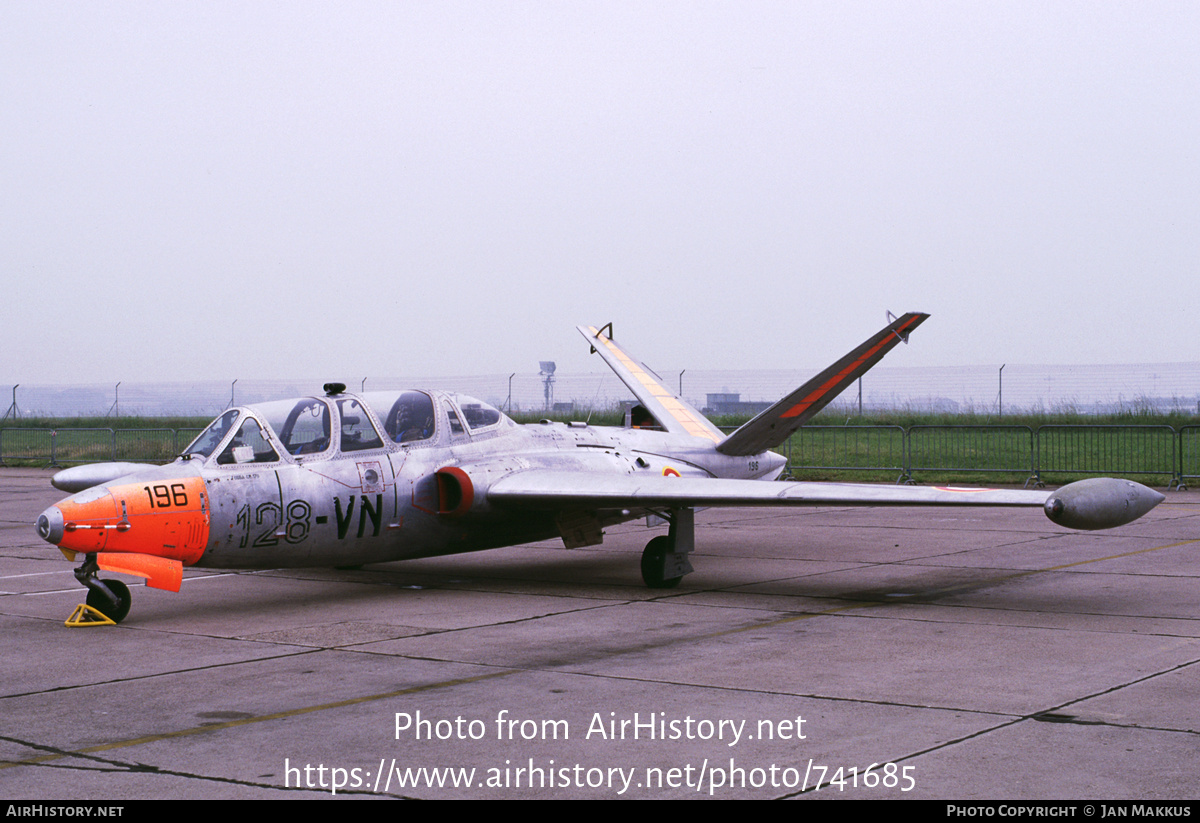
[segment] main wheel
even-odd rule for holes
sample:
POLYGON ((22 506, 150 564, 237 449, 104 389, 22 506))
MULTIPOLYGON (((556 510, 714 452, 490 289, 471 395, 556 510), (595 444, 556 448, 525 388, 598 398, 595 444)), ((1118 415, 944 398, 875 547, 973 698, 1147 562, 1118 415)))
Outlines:
POLYGON ((121 580, 112 579, 100 580, 117 599, 115 607, 103 593, 89 588, 86 604, 97 610, 116 623, 120 623, 127 615, 131 606, 131 596, 128 588, 121 580))
POLYGON ((678 586, 683 577, 663 578, 663 564, 665 556, 673 548, 669 537, 660 535, 654 538, 649 542, 644 550, 641 561, 641 573, 646 586, 653 589, 669 589, 678 586))

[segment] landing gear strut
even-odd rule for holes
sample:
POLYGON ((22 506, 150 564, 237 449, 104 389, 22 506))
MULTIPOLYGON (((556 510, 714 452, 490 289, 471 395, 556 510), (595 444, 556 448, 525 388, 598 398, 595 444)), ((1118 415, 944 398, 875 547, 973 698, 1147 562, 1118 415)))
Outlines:
POLYGON ((74 571, 76 579, 89 589, 86 600, 87 606, 98 611, 115 623, 120 623, 128 614, 131 604, 131 596, 128 588, 121 580, 111 579, 99 579, 97 575, 99 570, 95 554, 87 554, 84 564, 74 571))
POLYGON ((668 535, 661 535, 650 540, 644 550, 641 561, 642 577, 647 587, 654 589, 669 589, 678 586, 684 576, 694 570, 687 558, 694 545, 694 512, 691 508, 671 509, 666 518, 671 523, 668 535))

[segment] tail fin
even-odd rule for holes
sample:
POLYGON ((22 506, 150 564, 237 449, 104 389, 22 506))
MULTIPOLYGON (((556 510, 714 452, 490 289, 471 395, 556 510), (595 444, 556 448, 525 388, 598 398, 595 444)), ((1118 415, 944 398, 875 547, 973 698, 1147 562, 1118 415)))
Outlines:
MULTIPOLYGON (((647 410, 667 431, 709 438, 715 443, 722 439, 722 433, 698 411, 684 400, 665 388, 650 369, 619 346, 608 336, 593 326, 578 326, 578 330, 592 345, 592 350, 600 355, 638 399, 647 410)), ((605 327, 611 332, 611 324, 605 327)))
POLYGON ((830 402, 850 384, 873 366, 899 342, 907 342, 907 335, 930 315, 922 313, 906 313, 819 374, 745 424, 717 445, 717 451, 734 456, 757 454, 780 444, 830 402))

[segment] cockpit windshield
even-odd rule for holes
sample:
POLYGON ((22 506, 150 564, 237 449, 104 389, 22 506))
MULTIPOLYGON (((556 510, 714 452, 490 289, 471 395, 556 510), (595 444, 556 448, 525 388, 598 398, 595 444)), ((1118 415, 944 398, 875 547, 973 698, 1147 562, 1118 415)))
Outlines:
POLYGON ((242 418, 238 431, 217 459, 219 465, 274 462, 279 460, 279 456, 264 434, 258 422, 253 416, 246 414, 242 418))
POLYGON ((234 408, 225 412, 211 423, 184 451, 183 455, 192 455, 204 457, 210 456, 231 429, 240 412, 234 408))

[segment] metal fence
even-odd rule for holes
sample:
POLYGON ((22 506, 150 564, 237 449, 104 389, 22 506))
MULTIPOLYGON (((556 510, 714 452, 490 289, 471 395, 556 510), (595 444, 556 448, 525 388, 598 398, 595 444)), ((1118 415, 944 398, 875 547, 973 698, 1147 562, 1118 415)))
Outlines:
POLYGON ((170 429, 59 428, 53 429, 0 428, 0 467, 13 460, 42 462, 51 467, 69 464, 116 461, 159 463, 169 462, 203 430, 198 428, 170 429))
POLYGON ((916 425, 907 430, 907 477, 917 472, 964 473, 993 473, 1023 475, 1025 479, 1036 478, 1035 449, 1035 433, 1030 427, 1022 425, 977 426, 967 425, 916 425))
MULTIPOLYGON (((890 475, 898 482, 911 482, 915 473, 1014 475, 1041 486, 1047 479, 1091 475, 1141 475, 1177 488, 1200 476, 1200 425, 1186 425, 1177 430, 1167 425, 1055 425, 1032 428, 1020 425, 813 426, 802 427, 779 449, 788 457, 787 471, 849 471, 890 475)), ((167 463, 200 433, 201 429, 133 429, 79 428, 37 429, 0 427, 0 467, 13 460, 39 462, 47 466, 112 461, 167 463)))
MULTIPOLYGON (((1183 488, 1184 480, 1200 477, 1200 426, 1185 426, 1178 430, 1166 425, 1047 425, 1035 429, 1025 426, 929 426, 895 427, 902 442, 899 481, 911 482, 914 472, 937 472, 943 474, 982 473, 1024 475, 1026 484, 1043 485, 1047 480, 1092 475, 1143 475, 1175 488, 1183 488)), ((812 460, 812 452, 796 445, 804 443, 810 428, 802 428, 789 440, 788 472, 837 469, 848 469, 890 473, 898 470, 893 451, 884 459, 865 445, 870 442, 869 427, 845 426, 841 427, 811 427, 841 430, 841 453, 856 454, 867 459, 831 461, 823 456, 812 460)))
MULTIPOLYGON (((513 363, 501 373, 464 375, 408 374, 366 376, 355 373, 304 375, 305 363, 295 363, 299 374, 289 379, 256 379, 231 373, 222 380, 144 381, 129 373, 119 382, 61 385, 36 383, 37 376, 27 373, 19 384, 0 386, 4 406, 19 419, 26 417, 118 416, 122 413, 148 418, 175 416, 214 417, 229 407, 310 394, 332 379, 344 382, 356 391, 437 387, 478 397, 504 410, 538 412, 557 402, 592 408, 617 407, 630 396, 621 380, 595 360, 573 360, 586 351, 566 327, 547 340, 546 359, 561 361, 552 379, 531 369, 535 362, 513 363), (574 372, 565 359, 596 371, 589 373, 574 372)), ((1008 364, 1001 376, 995 365, 921 367, 903 357, 877 365, 832 405, 850 411, 862 399, 865 407, 876 410, 911 409, 1013 413, 1018 410, 1071 409, 1082 413, 1156 410, 1200 413, 1200 362, 1069 366, 1008 364)), ((828 364, 825 356, 788 369, 708 369, 701 363, 651 363, 663 382, 697 408, 707 407, 709 395, 739 395, 740 402, 775 402, 828 364)), ((654 350, 654 336, 646 331, 628 339, 620 329, 617 338, 648 354, 654 350)))
POLYGON ((1176 451, 1178 432, 1166 425, 1044 425, 1037 432, 1037 474, 1046 473, 1141 475, 1171 475, 1173 483, 1178 483, 1178 467, 1176 451))
POLYGON ((905 432, 901 426, 806 426, 797 431, 787 442, 789 467, 830 470, 851 469, 886 471, 902 479, 907 477, 905 454, 905 432))
POLYGON ((1180 485, 1186 480, 1200 478, 1200 426, 1194 425, 1180 427, 1178 438, 1179 471, 1176 481, 1180 485))

